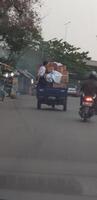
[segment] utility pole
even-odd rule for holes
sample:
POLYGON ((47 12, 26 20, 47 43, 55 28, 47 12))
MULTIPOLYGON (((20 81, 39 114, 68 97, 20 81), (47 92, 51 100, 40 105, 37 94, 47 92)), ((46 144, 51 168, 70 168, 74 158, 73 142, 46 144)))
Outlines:
POLYGON ((68 25, 72 22, 70 21, 69 21, 64 24, 65 28, 65 43, 67 40, 68 29, 68 25))

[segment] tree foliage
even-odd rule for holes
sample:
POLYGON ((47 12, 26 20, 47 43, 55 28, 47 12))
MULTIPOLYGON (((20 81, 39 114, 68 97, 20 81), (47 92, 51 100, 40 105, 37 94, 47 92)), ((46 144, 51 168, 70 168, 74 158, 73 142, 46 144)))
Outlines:
POLYGON ((61 40, 54 39, 52 40, 44 42, 46 41, 44 41, 42 42, 40 48, 40 52, 42 52, 42 59, 45 60, 50 60, 60 62, 67 65, 67 66, 70 71, 70 72, 82 74, 83 75, 86 71, 86 60, 92 59, 88 56, 89 52, 87 52, 81 51, 81 49, 61 40))
POLYGON ((35 4, 39 4, 39 0, 0 0, 0 40, 4 43, 6 44, 10 51, 10 56, 12 57, 13 53, 15 55, 19 53, 20 53, 20 51, 26 47, 30 44, 30 45, 34 46, 36 41, 41 37, 40 31, 41 32, 40 26, 40 22, 38 14, 36 10, 35 9, 35 4))

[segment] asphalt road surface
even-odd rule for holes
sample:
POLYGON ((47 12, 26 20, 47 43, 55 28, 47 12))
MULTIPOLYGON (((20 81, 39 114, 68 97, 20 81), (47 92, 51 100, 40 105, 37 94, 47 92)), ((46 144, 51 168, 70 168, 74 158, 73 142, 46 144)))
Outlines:
POLYGON ((91 199, 97 199, 97 116, 93 117, 89 122, 85 123, 81 122, 78 114, 79 104, 79 98, 68 98, 68 108, 67 112, 62 111, 61 105, 54 110, 47 106, 43 106, 41 111, 36 109, 36 98, 29 96, 23 96, 15 100, 10 99, 6 98, 4 103, 0 102, 0 190, 0 198, 3 199, 17 200, 21 199, 35 199, 43 200, 54 199, 78 200, 83 199, 84 200, 91 199))

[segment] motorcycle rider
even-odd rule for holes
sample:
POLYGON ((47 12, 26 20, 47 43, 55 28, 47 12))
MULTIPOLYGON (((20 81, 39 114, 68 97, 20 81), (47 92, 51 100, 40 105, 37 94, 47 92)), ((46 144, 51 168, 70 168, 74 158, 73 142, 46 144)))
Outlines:
MULTIPOLYGON (((97 95, 97 79, 97 75, 96 71, 92 71, 89 76, 87 80, 84 81, 81 87, 81 92, 84 93, 81 95, 81 98, 80 105, 82 105, 83 98, 83 94, 85 95, 86 96, 95 96, 96 95, 97 95)), ((95 97, 95 109, 97 115, 97 96, 95 97)))

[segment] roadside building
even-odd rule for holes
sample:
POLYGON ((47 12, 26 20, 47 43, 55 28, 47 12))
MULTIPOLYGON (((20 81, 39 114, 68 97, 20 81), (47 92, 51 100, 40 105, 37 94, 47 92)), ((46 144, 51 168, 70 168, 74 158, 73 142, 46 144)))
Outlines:
POLYGON ((31 94, 32 86, 32 80, 34 80, 34 76, 26 70, 17 69, 19 70, 17 70, 18 76, 18 90, 20 94, 31 94))

